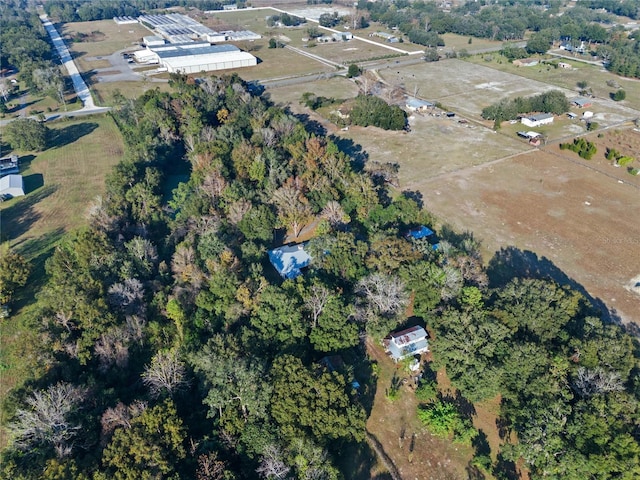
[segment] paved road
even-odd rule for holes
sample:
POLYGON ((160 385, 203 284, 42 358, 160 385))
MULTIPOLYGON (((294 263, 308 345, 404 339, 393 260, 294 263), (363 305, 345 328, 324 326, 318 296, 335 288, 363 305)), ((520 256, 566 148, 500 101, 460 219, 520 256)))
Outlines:
POLYGON ((96 107, 88 87, 84 81, 67 48, 59 34, 53 25, 49 20, 47 15, 43 13, 39 15, 44 27, 48 33, 60 57, 61 61, 67 70, 73 83, 74 88, 78 97, 83 103, 85 109, 95 109, 96 107))
MULTIPOLYGON (((110 111, 110 107, 97 107, 94 102, 88 87, 84 81, 67 48, 59 34, 53 25, 48 19, 47 14, 41 14, 40 18, 54 45, 58 53, 63 64, 67 70, 73 83, 74 89, 78 97, 83 103, 83 108, 77 111, 54 113, 48 114, 44 117, 48 120, 54 120, 63 117, 72 117, 103 113, 110 111)), ((0 120, 0 126, 8 125, 13 119, 0 120)), ((26 109, 24 108, 20 118, 26 118, 26 109)), ((27 96, 23 94, 22 100, 23 104, 27 96)), ((35 115, 28 118, 39 119, 35 115)))

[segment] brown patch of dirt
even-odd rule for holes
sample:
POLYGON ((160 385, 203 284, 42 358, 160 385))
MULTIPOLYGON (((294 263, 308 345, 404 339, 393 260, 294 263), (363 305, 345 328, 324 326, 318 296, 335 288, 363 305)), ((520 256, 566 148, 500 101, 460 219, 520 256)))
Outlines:
POLYGON ((421 186, 427 208, 458 230, 471 230, 482 243, 489 259, 501 248, 515 246, 520 265, 526 267, 522 274, 540 274, 574 286, 603 309, 607 308, 624 322, 640 323, 640 298, 624 287, 640 273, 640 257, 637 253, 640 242, 640 225, 635 219, 635 209, 638 205, 640 178, 629 175, 623 167, 616 168, 604 158, 605 146, 612 146, 625 155, 640 151, 640 134, 632 130, 605 132, 601 138, 594 134, 587 138, 597 144, 598 152, 591 161, 582 160, 573 152, 551 145, 541 150, 507 159, 501 162, 456 172, 433 180, 425 180, 421 186))
POLYGON ((416 415, 418 402, 413 392, 413 381, 410 375, 405 374, 400 367, 385 355, 381 347, 368 341, 368 351, 371 358, 380 366, 377 390, 373 408, 367 423, 367 430, 379 443, 403 479, 438 480, 454 480, 468 477, 466 469, 473 453, 471 448, 452 444, 446 440, 431 435, 422 425, 416 415), (385 396, 395 372, 401 378, 407 378, 407 383, 401 386, 399 396, 395 401, 391 401, 385 396))

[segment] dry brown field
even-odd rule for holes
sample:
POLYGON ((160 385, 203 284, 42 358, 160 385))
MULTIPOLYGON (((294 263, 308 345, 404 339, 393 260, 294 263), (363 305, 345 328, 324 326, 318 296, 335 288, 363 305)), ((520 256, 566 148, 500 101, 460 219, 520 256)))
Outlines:
MULTIPOLYGON (((424 63, 398 68, 391 66, 378 70, 380 75, 388 84, 402 85, 411 93, 417 88, 418 96, 434 102, 439 102, 447 108, 465 116, 479 120, 482 109, 504 98, 524 97, 538 94, 551 90, 562 90, 569 99, 578 96, 577 91, 544 82, 539 80, 523 77, 513 72, 497 70, 488 66, 453 59, 431 63, 424 63), (442 81, 449 78, 452 81, 442 81)), ((638 117, 639 113, 623 102, 614 102, 605 97, 593 98, 593 106, 586 109, 594 112, 595 116, 593 120, 598 122, 601 127, 612 126, 638 117)), ((565 122, 568 128, 557 133, 553 138, 581 133, 569 122, 565 122)), ((518 72, 527 70, 523 66, 518 72)), ((580 115, 581 110, 574 110, 580 115)))
MULTIPOLYGON (((560 282, 574 285, 598 304, 604 303, 621 321, 640 323, 640 297, 626 289, 631 279, 640 274, 640 226, 632 214, 639 204, 640 181, 622 169, 608 165, 605 160, 581 161, 574 152, 560 150, 556 145, 502 161, 431 178, 424 178, 404 183, 402 187, 417 189, 423 193, 426 206, 442 220, 459 230, 472 231, 482 242, 486 261, 501 249, 513 246, 523 252, 522 258, 528 258, 526 268, 557 278, 560 282)), ((640 134, 629 130, 623 134, 640 152, 640 134)), ((597 142, 601 153, 605 143, 619 144, 607 134, 606 140, 597 142)))
MULTIPOLYGON (((577 95, 578 91, 577 82, 586 81, 589 89, 591 89, 596 98, 600 100, 609 100, 609 94, 616 90, 608 85, 607 81, 615 80, 627 93, 626 99, 617 105, 640 109, 640 81, 636 79, 620 77, 611 73, 600 67, 568 58, 554 57, 559 61, 570 64, 572 69, 553 68, 549 66, 539 65, 531 67, 517 67, 509 63, 507 59, 496 53, 471 56, 467 61, 482 67, 486 67, 525 78, 565 88, 577 95), (490 63, 484 60, 491 57, 490 63)), ((548 60, 555 60, 552 56, 548 55, 548 60)))

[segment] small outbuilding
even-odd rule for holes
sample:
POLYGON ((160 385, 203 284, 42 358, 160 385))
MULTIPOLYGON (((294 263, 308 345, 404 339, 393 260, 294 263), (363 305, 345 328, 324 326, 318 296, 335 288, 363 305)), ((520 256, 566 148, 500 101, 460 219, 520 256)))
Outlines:
POLYGON ((527 67, 534 66, 539 64, 539 60, 534 58, 527 58, 523 59, 517 59, 512 61, 512 64, 518 67, 527 67))
POLYGON ((428 334, 424 328, 419 326, 415 326, 399 332, 392 333, 383 340, 385 351, 396 362, 413 355, 418 355, 429 351, 428 340, 428 334))
POLYGON ((307 243, 288 245, 282 246, 272 250, 268 253, 270 261, 274 267, 283 278, 290 279, 297 277, 302 273, 301 269, 308 266, 311 262, 312 258, 304 248, 307 243))
POLYGON ((575 106, 579 108, 584 108, 589 107, 592 105, 592 101, 590 99, 582 97, 576 97, 571 100, 571 103, 575 106))
POLYGON ((583 118, 585 119, 592 118, 594 116, 594 112, 590 111, 585 111, 583 114, 583 118))
POLYGON ((6 175, 0 179, 0 197, 8 196, 13 197, 25 196, 23 179, 22 175, 6 175))
POLYGON ((435 105, 433 103, 423 100, 415 98, 409 97, 406 102, 406 107, 409 111, 416 112, 426 112, 430 109, 434 108, 435 105))

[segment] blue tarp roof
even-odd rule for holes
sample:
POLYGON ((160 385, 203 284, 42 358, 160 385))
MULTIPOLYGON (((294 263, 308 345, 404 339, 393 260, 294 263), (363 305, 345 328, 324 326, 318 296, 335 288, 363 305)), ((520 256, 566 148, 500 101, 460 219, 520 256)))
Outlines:
POLYGON ((268 255, 271 262, 281 276, 285 278, 294 278, 301 274, 301 269, 309 265, 311 261, 311 257, 304 249, 305 243, 279 247, 273 250, 269 251, 268 255))
POLYGON ((419 239, 427 237, 433 235, 434 233, 432 230, 427 227, 423 225, 417 228, 410 230, 407 234, 407 236, 409 236, 415 239, 419 239))

